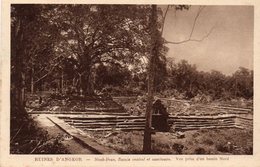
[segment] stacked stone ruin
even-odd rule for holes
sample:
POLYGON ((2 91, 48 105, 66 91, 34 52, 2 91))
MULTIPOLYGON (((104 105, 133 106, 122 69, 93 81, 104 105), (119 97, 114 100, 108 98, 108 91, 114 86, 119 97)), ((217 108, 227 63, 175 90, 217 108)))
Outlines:
MULTIPOLYGON (((86 131, 115 131, 120 130, 124 131, 139 130, 144 130, 145 124, 145 116, 135 116, 131 115, 125 111, 123 107, 112 100, 106 100, 106 101, 99 102, 103 104, 98 107, 86 107, 86 105, 79 110, 67 111, 62 110, 54 111, 39 111, 31 112, 31 114, 51 114, 64 121, 68 124, 74 127, 79 128, 86 131), (107 106, 102 108, 102 105, 107 106)), ((186 115, 170 115, 168 121, 169 124, 172 130, 181 131, 191 130, 206 129, 228 128, 253 129, 253 117, 246 117, 246 113, 253 112, 252 110, 240 108, 232 108, 235 112, 229 112, 233 114, 215 115, 186 115)), ((231 108, 223 107, 214 107, 224 110, 228 110, 231 108)))
MULTIPOLYGON (((113 131, 120 130, 124 131, 139 130, 144 130, 145 122, 145 117, 135 116, 125 116, 107 115, 99 116, 95 115, 91 116, 79 116, 63 115, 58 117, 63 120, 72 126, 88 131, 113 131)), ((252 119, 234 115, 230 115, 226 116, 215 116, 211 117, 207 116, 202 117, 182 116, 170 116, 168 121, 172 129, 178 131, 196 130, 203 129, 213 129, 228 128, 253 129, 253 123, 252 119)))

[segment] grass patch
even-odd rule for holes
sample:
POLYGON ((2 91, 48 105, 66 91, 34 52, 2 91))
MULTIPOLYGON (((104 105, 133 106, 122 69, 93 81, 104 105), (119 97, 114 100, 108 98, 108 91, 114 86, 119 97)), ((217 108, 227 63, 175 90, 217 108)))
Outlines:
MULTIPOLYGON (((235 129, 216 129, 218 130, 210 129, 212 130, 207 129, 205 130, 201 130, 187 131, 183 133, 185 133, 185 137, 181 139, 177 138, 175 133, 169 133, 158 132, 154 135, 152 135, 152 154, 217 154, 244 154, 251 155, 253 152, 252 132, 253 131, 249 132, 245 130, 235 129)), ((99 143, 102 139, 102 144, 113 148, 121 153, 134 154, 138 154, 142 153, 143 139, 143 132, 139 131, 133 131, 131 132, 119 132, 114 135, 104 139, 102 133, 99 134, 95 133, 95 138, 99 143)))
POLYGON ((10 153, 13 154, 67 154, 69 153, 65 146, 61 143, 62 139, 61 135, 54 138, 51 138, 48 134, 48 132, 43 129, 39 128, 35 122, 26 114, 22 115, 17 111, 13 111, 11 115, 11 121, 10 142, 10 153))

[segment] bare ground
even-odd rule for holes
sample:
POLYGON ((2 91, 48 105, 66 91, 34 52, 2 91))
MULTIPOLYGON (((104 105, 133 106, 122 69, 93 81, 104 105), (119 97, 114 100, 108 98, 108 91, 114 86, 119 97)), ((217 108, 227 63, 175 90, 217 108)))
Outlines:
MULTIPOLYGON (((231 129, 227 129, 195 130, 183 132, 185 136, 182 138, 178 137, 177 133, 166 132, 158 132, 152 136, 152 149, 154 154, 253 154, 253 135, 252 131, 237 129, 233 128, 231 129)), ((97 141, 102 144, 110 147, 122 153, 135 154, 142 153, 143 136, 143 132, 139 131, 134 131, 130 132, 115 132, 113 133, 109 132, 103 133, 105 132, 98 133, 96 132, 91 134, 97 141)))

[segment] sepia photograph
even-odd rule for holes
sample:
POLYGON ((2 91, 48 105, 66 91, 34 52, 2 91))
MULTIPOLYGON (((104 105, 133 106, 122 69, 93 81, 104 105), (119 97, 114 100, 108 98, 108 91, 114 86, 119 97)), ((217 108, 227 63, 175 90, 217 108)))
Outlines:
POLYGON ((194 155, 254 155, 254 144, 253 140, 254 122, 254 5, 203 5, 181 4, 47 4, 28 4, 11 3, 10 8, 10 131, 9 151, 10 155, 39 154, 78 154, 83 155, 94 154, 119 155, 117 154, 194 155))

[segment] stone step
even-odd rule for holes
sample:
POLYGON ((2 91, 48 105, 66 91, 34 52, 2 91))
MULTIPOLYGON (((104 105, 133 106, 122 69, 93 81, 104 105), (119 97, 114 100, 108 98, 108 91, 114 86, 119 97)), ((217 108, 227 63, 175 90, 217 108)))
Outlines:
POLYGON ((90 125, 71 125, 77 128, 89 128, 93 129, 102 128, 110 128, 110 130, 114 128, 143 128, 146 126, 144 125, 105 125, 107 126, 93 125, 94 126, 90 125))
POLYGON ((226 113, 231 113, 229 114, 233 113, 238 114, 243 114, 241 113, 246 114, 251 111, 252 111, 251 109, 237 108, 229 107, 213 106, 195 106, 199 109, 203 109, 201 108, 206 109, 211 109, 219 111, 222 111, 226 113))
POLYGON ((90 131, 113 131, 111 130, 116 131, 130 131, 137 130, 135 131, 144 130, 144 127, 134 127, 136 128, 132 127, 134 128, 112 128, 114 129, 110 128, 96 128, 94 129, 90 128, 92 129, 88 128, 84 128, 83 130, 90 131))
POLYGON ((119 116, 103 115, 92 115, 76 116, 68 116, 62 115, 64 116, 58 116, 58 118, 64 119, 79 120, 107 120, 105 119, 110 120, 125 119, 145 119, 145 117, 143 116, 119 116))
POLYGON ((252 109, 244 108, 232 107, 218 106, 213 106, 213 108, 224 109, 238 111, 245 111, 249 112, 253 110, 252 109))
POLYGON ((133 122, 145 122, 145 119, 123 119, 107 120, 106 119, 100 120, 76 120, 64 119, 65 122, 72 123, 97 123, 104 122, 115 123, 126 122, 130 122, 128 123, 133 122))
POLYGON ((229 128, 235 128, 235 126, 233 125, 231 126, 214 126, 200 127, 186 127, 176 128, 176 130, 183 130, 184 131, 189 130, 193 130, 208 129, 214 129, 229 128))
POLYGON ((231 124, 218 124, 204 125, 175 125, 175 127, 208 127, 215 126, 213 127, 218 126, 216 127, 221 126, 232 126, 236 125, 233 123, 229 123, 231 124))
POLYGON ((236 125, 248 127, 253 127, 253 124, 248 124, 240 123, 236 123, 236 125))
POLYGON ((129 116, 129 114, 125 112, 110 112, 94 111, 96 112, 92 111, 34 111, 30 112, 27 113, 31 114, 66 114, 81 115, 112 115, 125 116, 129 116))
POLYGON ((237 116, 236 119, 240 120, 244 120, 253 121, 253 118, 248 118, 240 116, 237 116))
POLYGON ((242 107, 232 105, 224 104, 220 105, 217 106, 224 107, 229 107, 234 108, 247 109, 249 110, 250 108, 252 111, 253 107, 247 106, 245 107, 244 105, 243 107, 241 106, 242 107))
POLYGON ((84 125, 89 126, 95 126, 97 125, 102 126, 117 125, 145 125, 145 122, 128 122, 112 123, 107 122, 93 123, 85 123, 75 122, 77 123, 73 122, 75 123, 70 123, 71 125, 75 125, 75 126, 79 125, 86 126, 84 125))
POLYGON ((253 121, 245 120, 236 120, 236 122, 247 123, 253 123, 253 121))
POLYGON ((248 124, 252 124, 253 126, 253 122, 251 121, 244 121, 238 120, 235 122, 239 123, 248 124))
POLYGON ((173 122, 173 124, 178 125, 205 125, 218 124, 222 124, 235 123, 235 121, 229 121, 227 122, 202 122, 204 123, 200 122, 191 122, 193 123, 187 122, 173 122))
POLYGON ((202 120, 207 120, 222 119, 229 119, 236 118, 236 116, 234 115, 229 115, 227 116, 169 116, 169 119, 178 120, 178 119, 191 120, 197 120, 195 119, 202 120))
POLYGON ((234 119, 223 119, 219 120, 221 119, 215 120, 182 120, 184 119, 180 120, 176 119, 177 120, 169 120, 167 121, 176 122, 187 122, 191 123, 196 122, 200 123, 209 122, 221 122, 230 121, 234 121, 234 119))
POLYGON ((242 129, 253 130, 253 126, 249 126, 241 125, 235 125, 235 127, 242 129))

